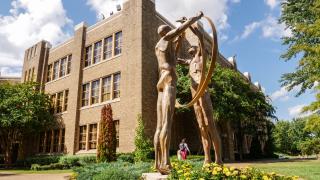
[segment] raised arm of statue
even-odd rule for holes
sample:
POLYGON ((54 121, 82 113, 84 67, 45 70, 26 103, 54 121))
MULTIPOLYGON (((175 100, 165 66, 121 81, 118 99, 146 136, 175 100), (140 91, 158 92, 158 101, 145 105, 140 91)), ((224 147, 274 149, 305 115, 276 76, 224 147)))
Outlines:
POLYGON ((177 58, 177 63, 181 65, 189 65, 191 61, 191 59, 187 59, 177 58))
POLYGON ((203 17, 203 12, 198 12, 200 13, 196 16, 189 19, 183 23, 182 24, 182 25, 177 28, 172 30, 165 35, 164 38, 165 40, 170 41, 171 41, 178 36, 188 28, 194 23, 199 20, 203 17))
POLYGON ((201 47, 203 48, 198 48, 197 55, 198 56, 200 57, 203 56, 204 52, 202 52, 203 50, 204 47, 205 49, 204 40, 204 36, 202 32, 201 32, 197 26, 191 26, 190 28, 193 33, 198 37, 199 41, 199 46, 197 47, 201 47))

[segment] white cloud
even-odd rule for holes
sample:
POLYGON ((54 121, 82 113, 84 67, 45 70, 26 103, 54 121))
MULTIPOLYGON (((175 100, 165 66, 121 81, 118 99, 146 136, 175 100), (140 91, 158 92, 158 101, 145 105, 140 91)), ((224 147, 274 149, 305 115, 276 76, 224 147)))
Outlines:
POLYGON ((279 100, 286 101, 289 99, 289 92, 288 92, 286 87, 282 87, 282 88, 272 93, 270 97, 272 100, 273 101, 279 100))
POLYGON ((231 0, 232 3, 240 3, 240 0, 231 0))
POLYGON ((286 29, 284 24, 282 23, 280 24, 276 18, 272 16, 268 16, 267 18, 260 21, 256 21, 249 24, 245 26, 243 33, 239 36, 236 36, 235 40, 241 39, 245 39, 249 37, 255 31, 260 29, 262 33, 262 37, 265 38, 269 38, 276 41, 280 40, 283 37, 289 37, 292 35, 290 29, 286 29))
MULTIPOLYGON (((217 25, 217 30, 221 30, 225 29, 229 27, 228 21, 228 17, 227 13, 228 7, 227 7, 229 3, 237 3, 241 0, 156 0, 156 7, 157 11, 167 18, 172 22, 174 22, 179 19, 183 16, 187 16, 187 17, 196 15, 200 10, 204 12, 205 15, 211 17, 217 25)), ((91 9, 95 11, 98 16, 102 13, 106 16, 110 16, 109 15, 111 11, 116 11, 116 5, 123 3, 123 0, 87 0, 87 4, 91 7, 91 9)))
POLYGON ((227 15, 228 7, 228 3, 233 1, 227 0, 173 0, 175 1, 169 0, 156 0, 156 5, 157 11, 166 17, 172 22, 178 19, 183 16, 187 16, 187 17, 196 15, 200 10, 204 12, 205 15, 211 18, 212 18, 216 25, 218 30, 222 30, 227 28, 229 27, 228 20, 228 13, 227 15))
POLYGON ((278 0, 264 0, 267 5, 272 9, 273 9, 280 4, 280 1, 278 0))
POLYGON ((293 88, 290 92, 288 91, 287 87, 282 87, 278 90, 272 93, 270 97, 273 100, 271 101, 275 101, 279 100, 282 101, 286 101, 290 99, 290 97, 293 97, 295 93, 297 93, 301 88, 301 86, 297 86, 293 88))
POLYGON ((313 114, 309 112, 305 113, 302 112, 303 108, 307 105, 305 104, 302 104, 298 105, 291 107, 288 108, 288 112, 290 116, 294 118, 305 117, 310 115, 313 114))
POLYGON ((241 39, 245 39, 246 38, 258 28, 261 26, 261 22, 253 22, 250 24, 245 26, 245 30, 244 31, 240 37, 241 39))
POLYGON ((44 39, 50 42, 54 45, 67 38, 70 35, 64 32, 64 28, 72 25, 72 21, 67 17, 61 0, 14 0, 11 4, 10 14, 6 16, 0 16, 0 70, 2 71, 2 75, 20 75, 21 67, 23 62, 24 50, 39 41, 44 39))
POLYGON ((91 9, 95 11, 98 18, 101 14, 103 14, 107 17, 110 16, 110 12, 117 12, 117 5, 122 5, 123 1, 124 0, 87 0, 87 6, 88 4, 91 8, 91 9))
POLYGON ((289 37, 292 35, 290 29, 286 29, 284 24, 283 23, 279 24, 277 19, 276 18, 272 16, 268 16, 266 20, 263 21, 262 29, 262 33, 263 37, 268 38, 276 39, 280 39, 282 37, 289 37))

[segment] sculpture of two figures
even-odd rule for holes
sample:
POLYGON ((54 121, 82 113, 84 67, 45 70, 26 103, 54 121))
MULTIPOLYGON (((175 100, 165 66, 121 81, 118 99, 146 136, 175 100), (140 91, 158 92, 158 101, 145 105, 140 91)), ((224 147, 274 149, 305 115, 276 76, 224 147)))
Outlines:
POLYGON ((155 154, 155 168, 162 174, 169 174, 171 167, 169 153, 170 146, 171 132, 174 111, 176 104, 176 86, 177 82, 176 65, 177 63, 189 66, 189 75, 192 81, 191 90, 193 99, 187 106, 194 106, 194 109, 200 130, 205 156, 205 163, 210 163, 211 161, 210 153, 211 145, 213 145, 215 150, 215 161, 220 164, 222 163, 221 156, 221 142, 216 125, 213 119, 212 104, 209 93, 206 91, 209 80, 208 77, 212 75, 218 52, 217 51, 217 43, 216 32, 212 21, 207 18, 213 28, 213 32, 214 36, 213 41, 213 59, 206 79, 204 79, 205 66, 206 62, 206 53, 203 49, 204 45, 204 33, 198 28, 196 22, 205 16, 200 11, 198 15, 189 19, 183 18, 178 21, 182 24, 174 29, 167 25, 161 25, 158 29, 158 33, 161 37, 155 48, 155 50, 159 66, 159 80, 157 86, 158 93, 157 108, 157 126, 154 138, 155 154), (192 46, 188 52, 193 58, 189 60, 182 59, 177 57, 177 53, 184 33, 189 27, 199 40, 199 46, 192 46))

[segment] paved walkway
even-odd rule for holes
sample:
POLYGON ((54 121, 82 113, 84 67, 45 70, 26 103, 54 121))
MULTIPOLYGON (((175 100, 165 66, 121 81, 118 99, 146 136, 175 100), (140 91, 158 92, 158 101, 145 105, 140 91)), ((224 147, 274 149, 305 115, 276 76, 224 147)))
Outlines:
POLYGON ((17 174, 9 172, 0 172, 0 180, 65 180, 69 179, 70 173, 56 174, 17 174))

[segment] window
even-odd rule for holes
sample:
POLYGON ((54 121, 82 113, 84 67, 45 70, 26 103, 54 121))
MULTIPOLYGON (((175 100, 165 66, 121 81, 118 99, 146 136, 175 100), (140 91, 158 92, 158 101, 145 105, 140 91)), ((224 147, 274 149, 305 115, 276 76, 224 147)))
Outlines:
POLYGON ((34 52, 33 56, 35 56, 37 52, 37 45, 35 45, 34 48, 34 52))
POLYGON ((33 81, 35 77, 34 73, 36 72, 34 72, 35 70, 33 66, 31 76, 31 81, 33 81))
POLYGON ((86 49, 85 54, 85 67, 87 67, 91 65, 91 61, 92 55, 91 57, 92 53, 92 46, 88 46, 86 49))
POLYGON ((72 55, 69 55, 68 57, 67 70, 67 74, 70 74, 71 70, 71 65, 72 55))
POLYGON ((62 131, 61 136, 60 152, 64 152, 65 146, 64 148, 65 144, 65 129, 60 130, 62 131))
POLYGON ((121 31, 115 34, 115 50, 114 48, 115 52, 115 55, 117 55, 121 54, 122 50, 122 31, 121 31))
POLYGON ((60 66, 60 70, 59 77, 62 77, 66 75, 66 70, 67 62, 67 58, 66 57, 62 59, 61 58, 60 66))
POLYGON ((45 132, 42 132, 41 131, 40 136, 39 140, 40 138, 39 143, 39 153, 43 153, 45 149, 45 132))
POLYGON ((69 90, 65 90, 64 99, 64 111, 67 111, 68 103, 68 98, 69 90))
POLYGON ((112 53, 113 41, 113 36, 111 36, 104 39, 104 48, 103 59, 108 59, 112 57, 112 53))
POLYGON ((59 152, 59 142, 60 130, 59 129, 52 131, 54 132, 53 141, 53 152, 59 152))
POLYGON ((27 73, 29 72, 25 71, 24 76, 24 82, 28 81, 27 80, 27 73))
POLYGON ((82 90, 82 106, 88 106, 89 104, 89 94, 90 84, 88 83, 86 84, 84 84, 82 90))
POLYGON ((56 109, 56 113, 61 113, 62 112, 63 102, 63 92, 59 92, 57 95, 57 100, 56 104, 57 108, 56 109))
POLYGON ((87 127, 86 125, 84 126, 80 126, 79 137, 79 150, 86 150, 86 139, 87 127))
POLYGON ((103 78, 102 82, 103 80, 102 95, 102 101, 104 102, 110 100, 111 100, 111 76, 107 76, 109 77, 103 78))
POLYGON ((102 41, 98 41, 100 42, 96 42, 94 45, 94 51, 93 64, 95 64, 99 62, 100 62, 101 56, 102 41))
POLYGON ((91 87, 91 104, 94 104, 99 103, 99 90, 100 80, 95 80, 97 81, 93 81, 91 87))
POLYGON ((115 120, 114 123, 115 123, 116 135, 116 147, 119 147, 119 120, 115 120))
POLYGON ((51 96, 52 106, 53 109, 53 113, 57 112, 56 111, 56 94, 55 94, 51 96))
POLYGON ((97 143, 97 124, 91 124, 89 127, 89 149, 96 149, 97 143))
POLYGON ((113 98, 120 98, 120 80, 121 76, 119 72, 118 74, 116 74, 114 75, 113 90, 113 98))
POLYGON ((51 152, 51 145, 52 135, 52 131, 47 131, 46 136, 46 152, 49 153, 51 152))
POLYGON ((52 79, 52 64, 50 64, 49 66, 48 64, 47 77, 47 82, 50 82, 52 79))
POLYGON ((53 73, 53 80, 57 79, 59 76, 59 61, 55 61, 57 62, 54 62, 53 73))
POLYGON ((32 80, 31 79, 31 69, 29 69, 28 72, 28 81, 32 80))

